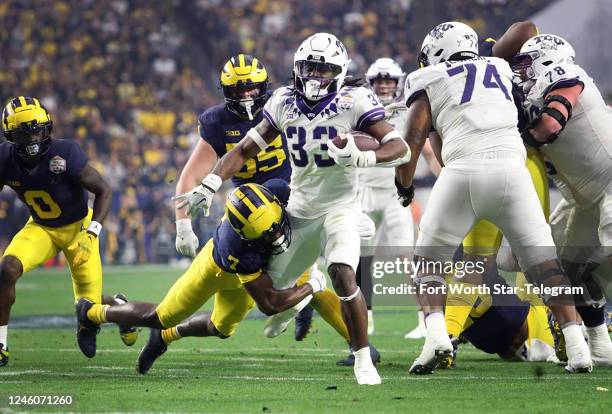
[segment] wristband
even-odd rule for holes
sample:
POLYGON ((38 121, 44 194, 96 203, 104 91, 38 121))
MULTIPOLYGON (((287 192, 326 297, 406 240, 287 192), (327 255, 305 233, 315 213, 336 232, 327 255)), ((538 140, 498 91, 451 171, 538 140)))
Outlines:
POLYGON ((86 231, 91 234, 97 237, 98 237, 102 229, 102 224, 96 221, 91 221, 86 231))

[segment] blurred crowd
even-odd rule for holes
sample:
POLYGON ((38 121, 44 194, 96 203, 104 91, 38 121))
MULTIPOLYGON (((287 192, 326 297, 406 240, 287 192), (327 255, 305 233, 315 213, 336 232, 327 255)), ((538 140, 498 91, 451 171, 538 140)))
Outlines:
MULTIPOLYGON (((337 34, 345 44, 353 61, 350 71, 357 76, 362 75, 370 62, 381 56, 393 56, 408 72, 416 67, 416 54, 427 29, 444 20, 459 19, 468 22, 482 34, 498 36, 514 21, 526 18, 553 0, 451 0, 443 2, 420 0, 323 0, 297 1, 265 0, 3 0, 0 4, 0 95, 3 105, 11 96, 24 95, 38 96, 49 109, 55 122, 54 137, 77 140, 88 154, 91 162, 111 184, 114 194, 112 213, 105 221, 102 242, 104 263, 166 262, 174 258, 174 215, 170 201, 178 175, 198 137, 196 126, 197 114, 222 100, 218 86, 218 71, 229 56, 240 52, 253 53, 265 63, 275 87, 289 82, 294 52, 302 39, 320 30, 337 34)), ((6 188, 0 195, 0 252, 27 218, 27 211, 10 190, 6 188)), ((213 215, 196 223, 201 242, 210 237, 222 208, 220 196, 213 215)))

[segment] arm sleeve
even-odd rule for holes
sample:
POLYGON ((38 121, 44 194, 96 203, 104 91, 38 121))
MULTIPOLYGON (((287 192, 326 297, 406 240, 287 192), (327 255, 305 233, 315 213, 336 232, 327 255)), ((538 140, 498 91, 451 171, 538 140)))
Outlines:
POLYGON ((359 87, 350 92, 355 98, 355 105, 353 108, 353 115, 354 113, 353 124, 355 129, 360 130, 385 118, 385 112, 384 108, 374 93, 374 92, 363 87, 359 87))

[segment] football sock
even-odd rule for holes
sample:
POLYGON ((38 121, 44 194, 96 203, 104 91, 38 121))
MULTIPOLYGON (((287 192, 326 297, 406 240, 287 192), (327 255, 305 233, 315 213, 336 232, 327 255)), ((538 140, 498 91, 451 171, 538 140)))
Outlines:
POLYGON ((465 324, 474 305, 478 299, 478 293, 466 292, 465 288, 469 289, 477 285, 467 284, 459 282, 452 282, 456 287, 458 293, 450 293, 450 287, 447 297, 445 316, 446 325, 449 335, 458 338, 463 330, 465 324))
POLYGON ((587 328, 597 327, 605 322, 605 311, 604 307, 594 307, 586 305, 582 306, 575 306, 582 319, 584 323, 587 328))
POLYGON ((7 325, 3 325, 1 326, 0 327, 0 344, 2 344, 6 350, 8 347, 7 343, 8 337, 8 327, 7 325))
POLYGON ((161 335, 162 339, 166 345, 172 342, 181 338, 181 336, 176 326, 166 329, 161 330, 161 335))
POLYGON ((102 305, 96 303, 87 311, 87 315, 88 319, 94 323, 99 325, 107 322, 106 315, 106 311, 109 307, 109 305, 102 305))
POLYGON ((370 349, 369 345, 358 350, 353 352, 355 359, 355 363, 361 363, 359 364, 369 363, 371 366, 373 363, 371 359, 370 349))
POLYGON ((342 316, 341 306, 339 298, 333 291, 327 288, 325 290, 318 292, 313 295, 313 299, 310 303, 312 307, 316 310, 327 323, 331 326, 348 342, 349 340, 349 335, 348 330, 342 316))
POLYGON ((434 312, 427 315, 425 320, 428 332, 435 331, 446 331, 445 321, 443 313, 439 312, 434 312))

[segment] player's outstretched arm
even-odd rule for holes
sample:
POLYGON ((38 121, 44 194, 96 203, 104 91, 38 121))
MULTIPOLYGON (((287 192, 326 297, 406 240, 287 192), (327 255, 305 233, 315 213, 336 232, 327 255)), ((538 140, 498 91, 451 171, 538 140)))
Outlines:
POLYGON ((261 312, 269 316, 282 312, 296 305, 309 295, 313 294, 325 289, 326 285, 324 276, 313 274, 309 280, 305 284, 287 289, 279 290, 274 288, 271 278, 264 272, 257 278, 243 285, 252 298, 253 298, 261 312))
POLYGON ((112 192, 111 188, 104 178, 100 175, 98 171, 89 164, 87 164, 80 173, 78 177, 79 183, 87 190, 95 195, 95 201, 94 199, 92 222, 102 223, 110 210, 112 199, 112 192))
POLYGON ((431 108, 427 95, 423 93, 411 103, 407 121, 408 125, 405 139, 411 151, 411 157, 408 163, 396 168, 396 179, 399 185, 403 187, 411 187, 413 179, 419 157, 432 125, 431 108))
POLYGON ((513 23, 497 41, 493 46, 492 51, 492 55, 509 61, 514 56, 518 53, 525 42, 532 37, 538 34, 537 26, 531 21, 522 21, 513 23))

